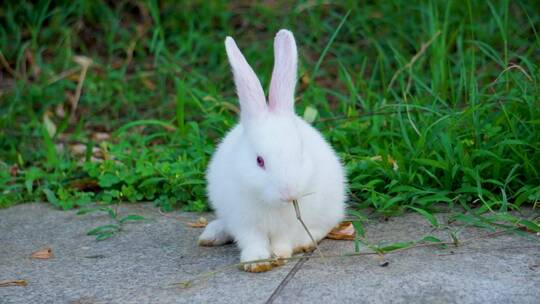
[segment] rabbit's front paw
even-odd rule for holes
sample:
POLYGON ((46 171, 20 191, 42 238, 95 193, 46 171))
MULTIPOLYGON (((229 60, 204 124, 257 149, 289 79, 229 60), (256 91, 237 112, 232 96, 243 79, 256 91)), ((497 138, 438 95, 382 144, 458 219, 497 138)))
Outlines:
POLYGON ((270 262, 260 262, 258 263, 253 263, 243 264, 243 270, 247 272, 258 273, 265 272, 270 270, 274 267, 272 263, 270 262))
POLYGON ((261 246, 251 246, 241 251, 241 260, 243 263, 241 269, 247 272, 251 272, 256 273, 265 272, 271 270, 273 266, 271 260, 270 262, 271 257, 269 252, 261 246), (267 259, 269 261, 263 261, 267 259))
POLYGON ((275 256, 275 261, 272 262, 274 266, 279 266, 284 265, 287 261, 287 259, 291 257, 292 253, 292 249, 290 245, 287 243, 273 243, 272 246, 272 250, 274 258, 275 256))

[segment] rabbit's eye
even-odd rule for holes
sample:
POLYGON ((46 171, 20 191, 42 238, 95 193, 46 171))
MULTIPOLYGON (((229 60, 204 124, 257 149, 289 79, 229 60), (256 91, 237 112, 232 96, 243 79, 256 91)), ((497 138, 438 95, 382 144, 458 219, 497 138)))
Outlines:
POLYGON ((257 164, 259 167, 264 169, 265 167, 264 160, 261 156, 257 156, 257 164))

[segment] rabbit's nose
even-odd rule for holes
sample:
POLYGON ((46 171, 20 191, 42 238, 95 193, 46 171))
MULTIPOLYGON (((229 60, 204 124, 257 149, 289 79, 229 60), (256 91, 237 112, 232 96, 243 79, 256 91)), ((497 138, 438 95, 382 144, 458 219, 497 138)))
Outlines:
POLYGON ((295 188, 289 186, 285 186, 281 192, 282 200, 285 201, 291 202, 298 199, 298 195, 297 195, 296 191, 292 190, 295 188))

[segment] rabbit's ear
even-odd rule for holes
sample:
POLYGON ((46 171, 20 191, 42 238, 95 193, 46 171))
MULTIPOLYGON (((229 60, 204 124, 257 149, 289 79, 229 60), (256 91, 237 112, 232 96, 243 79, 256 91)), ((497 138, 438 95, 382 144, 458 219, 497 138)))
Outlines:
POLYGON ((275 59, 269 93, 269 108, 273 111, 285 111, 294 112, 294 94, 297 77, 297 61, 298 57, 296 43, 293 35, 290 31, 282 29, 276 35, 274 42, 274 53, 275 59))
POLYGON ((244 121, 250 120, 264 113, 267 109, 265 95, 259 80, 253 70, 249 65, 234 41, 231 37, 227 37, 225 41, 226 52, 234 75, 234 79, 241 108, 241 120, 244 121))

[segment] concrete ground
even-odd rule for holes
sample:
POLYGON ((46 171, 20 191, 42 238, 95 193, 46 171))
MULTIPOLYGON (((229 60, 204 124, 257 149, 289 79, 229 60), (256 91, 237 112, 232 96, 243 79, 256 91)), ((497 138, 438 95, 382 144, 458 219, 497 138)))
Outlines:
MULTIPOLYGON (((237 262, 239 254, 234 245, 213 248, 197 246, 196 241, 202 230, 188 227, 185 223, 196 219, 199 215, 186 213, 162 214, 149 205, 124 205, 121 209, 122 214, 135 213, 147 217, 151 221, 128 224, 122 232, 113 238, 99 242, 85 233, 93 228, 111 222, 107 215, 95 214, 79 216, 72 212, 57 211, 45 204, 24 204, 0 211, 0 280, 23 279, 29 282, 27 286, 0 287, 0 303, 74 303, 84 304, 111 303, 377 303, 540 303, 540 238, 531 233, 529 239, 509 234, 475 241, 465 246, 444 249, 424 247, 386 255, 387 266, 382 267, 381 260, 374 256, 317 259, 307 258, 290 262, 284 266, 262 274, 245 273, 231 267, 185 289, 172 284, 237 262), (48 246, 53 249, 54 258, 46 260, 29 259, 29 255, 35 250, 48 246)), ((431 234, 448 239, 443 231, 432 232, 425 220, 415 214, 407 214, 385 222, 373 221, 365 227, 371 243, 413 240, 431 234)), ((353 242, 324 240, 320 247, 326 255, 353 252, 353 242)), ((467 228, 459 234, 464 239, 486 234, 485 230, 467 228)))

